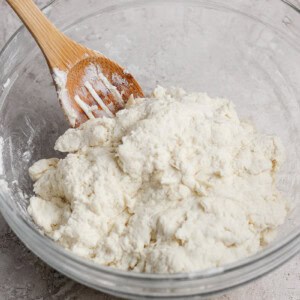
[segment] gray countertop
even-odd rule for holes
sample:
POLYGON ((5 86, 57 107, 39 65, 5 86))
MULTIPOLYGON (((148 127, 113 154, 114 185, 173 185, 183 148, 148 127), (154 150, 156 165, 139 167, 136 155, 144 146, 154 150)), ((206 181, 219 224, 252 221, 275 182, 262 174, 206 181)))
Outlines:
MULTIPOLYGON (((0 214, 0 300, 13 299, 116 299, 88 288, 73 281, 60 274, 48 266, 28 250, 9 228, 0 214)), ((243 300, 270 299, 279 300, 283 299, 294 300, 300 300, 300 254, 283 266, 270 274, 256 281, 215 299, 222 300, 228 299, 233 300, 245 299, 243 300)), ((21 24, 7 5, 4 0, 0 0, 0 48, 2 48, 10 36, 21 24)), ((38 0, 38 5, 45 5, 50 0, 38 0)))

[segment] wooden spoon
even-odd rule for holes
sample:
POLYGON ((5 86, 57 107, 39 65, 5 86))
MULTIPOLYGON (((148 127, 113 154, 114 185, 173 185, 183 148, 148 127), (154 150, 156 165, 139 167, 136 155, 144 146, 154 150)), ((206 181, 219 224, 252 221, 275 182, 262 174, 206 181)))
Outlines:
POLYGON ((76 127, 83 123, 89 119, 104 116, 113 116, 117 111, 123 107, 130 96, 139 97, 143 97, 143 91, 135 79, 119 65, 115 62, 107 58, 102 54, 81 45, 72 40, 59 31, 45 16, 39 9, 32 0, 7 0, 8 3, 18 15, 35 39, 42 51, 46 59, 52 75, 56 84, 56 88, 58 92, 61 105, 72 127, 76 127))

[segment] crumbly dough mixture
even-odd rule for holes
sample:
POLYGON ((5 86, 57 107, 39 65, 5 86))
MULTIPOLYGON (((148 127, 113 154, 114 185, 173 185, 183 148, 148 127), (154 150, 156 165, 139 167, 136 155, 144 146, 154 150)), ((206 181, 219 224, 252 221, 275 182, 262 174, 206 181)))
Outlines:
POLYGON ((239 120, 233 104, 225 99, 213 99, 202 93, 188 94, 179 88, 167 89, 157 87, 151 98, 130 99, 125 109, 119 112, 115 118, 103 118, 90 120, 77 129, 70 129, 56 141, 55 150, 68 153, 64 159, 46 159, 36 162, 29 170, 34 183, 35 196, 31 198, 28 210, 33 219, 46 234, 70 251, 103 265, 140 272, 168 273, 192 271, 218 266, 246 257, 257 252, 273 238, 276 227, 284 222, 287 211, 287 204, 275 187, 276 173, 283 160, 283 150, 279 138, 258 133, 251 124, 239 120))

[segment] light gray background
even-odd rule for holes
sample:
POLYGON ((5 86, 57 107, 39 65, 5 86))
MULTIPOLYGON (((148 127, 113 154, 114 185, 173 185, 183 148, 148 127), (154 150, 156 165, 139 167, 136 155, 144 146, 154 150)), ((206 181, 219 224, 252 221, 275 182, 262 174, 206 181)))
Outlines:
MULTIPOLYGON (((0 215, 0 300, 15 299, 84 299, 115 300, 115 298, 105 295, 83 286, 69 279, 50 268, 28 250, 13 233, 0 215)), ((262 299, 271 300, 300 300, 300 254, 282 267, 270 274, 256 281, 222 296, 215 298, 218 300, 264 300, 262 299)), ((20 26, 20 22, 5 2, 4 0, 0 0, 0 48, 2 48, 14 31, 20 26)), ((49 2, 49 0, 38 0, 38 5, 43 6, 49 2)), ((294 2, 300 6, 300 0, 294 0, 294 2)), ((276 9, 276 0, 272 0, 276 9)), ((257 0, 242 0, 245 1, 259 1, 257 0)), ((98 0, 101 1, 110 1, 108 0, 98 0)))

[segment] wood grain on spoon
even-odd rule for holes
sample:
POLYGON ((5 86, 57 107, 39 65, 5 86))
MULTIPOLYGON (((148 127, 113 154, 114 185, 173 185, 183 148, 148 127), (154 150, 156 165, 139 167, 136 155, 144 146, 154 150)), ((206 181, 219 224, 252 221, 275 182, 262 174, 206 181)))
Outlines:
POLYGON ((39 9, 32 0, 7 0, 8 3, 18 15, 35 39, 42 51, 46 59, 52 75, 58 70, 66 73, 66 96, 63 102, 61 97, 60 102, 72 127, 77 127, 88 119, 105 115, 111 116, 124 106, 130 96, 139 97, 143 96, 142 89, 132 75, 124 71, 124 68, 96 51, 87 48, 77 43, 58 30, 45 16, 39 9), (73 113, 73 118, 70 117, 70 109, 73 113))

